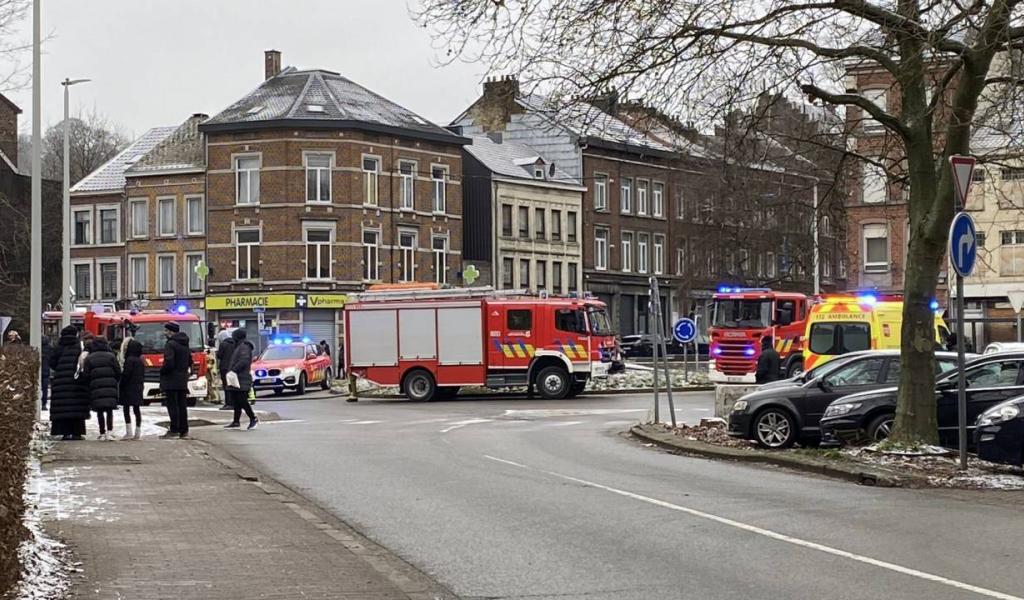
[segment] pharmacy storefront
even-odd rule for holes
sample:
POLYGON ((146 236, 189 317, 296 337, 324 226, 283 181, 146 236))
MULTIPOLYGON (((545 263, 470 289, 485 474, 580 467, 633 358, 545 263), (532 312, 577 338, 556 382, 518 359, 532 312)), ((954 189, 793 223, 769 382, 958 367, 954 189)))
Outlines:
POLYGON ((342 310, 348 297, 343 294, 320 294, 299 292, 294 293, 238 294, 211 295, 205 298, 205 307, 210 321, 226 329, 240 327, 246 329, 247 335, 260 352, 271 340, 290 337, 296 340, 308 338, 316 344, 325 339, 330 346, 332 356, 337 360, 343 328, 342 310))

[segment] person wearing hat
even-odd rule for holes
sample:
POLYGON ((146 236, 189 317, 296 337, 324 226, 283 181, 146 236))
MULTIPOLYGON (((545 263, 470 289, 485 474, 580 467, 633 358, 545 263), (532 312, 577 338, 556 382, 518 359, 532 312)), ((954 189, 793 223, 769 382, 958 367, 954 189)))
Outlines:
POLYGON ((181 332, 178 323, 168 321, 164 326, 164 333, 167 339, 164 350, 163 363, 160 369, 160 389, 164 395, 170 422, 169 430, 161 438, 179 438, 184 439, 188 437, 187 385, 192 364, 189 339, 185 333, 181 332))

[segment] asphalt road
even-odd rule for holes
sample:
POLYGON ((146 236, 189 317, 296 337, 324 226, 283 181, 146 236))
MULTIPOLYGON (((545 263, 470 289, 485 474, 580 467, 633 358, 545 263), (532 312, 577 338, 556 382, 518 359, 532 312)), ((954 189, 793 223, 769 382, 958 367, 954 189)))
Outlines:
MULTIPOLYGON (((597 599, 898 599, 1024 598, 1024 578, 1020 574, 1024 526, 1021 496, 999 493, 875 489, 772 469, 677 456, 636 443, 619 434, 647 414, 650 395, 605 395, 555 402, 520 399, 467 399, 423 404, 387 399, 348 404, 339 399, 260 400, 260 409, 277 411, 285 420, 248 432, 196 428, 195 435, 215 443, 304 494, 466 598, 597 599)), ((712 413, 711 393, 676 395, 679 418, 690 422, 712 413)))

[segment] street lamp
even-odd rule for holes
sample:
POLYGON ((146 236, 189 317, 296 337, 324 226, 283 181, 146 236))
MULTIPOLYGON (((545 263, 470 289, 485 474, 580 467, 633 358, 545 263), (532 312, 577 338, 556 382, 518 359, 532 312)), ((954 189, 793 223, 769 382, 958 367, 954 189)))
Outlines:
POLYGON ((70 309, 71 263, 70 254, 71 232, 70 195, 70 166, 69 155, 70 149, 69 88, 74 85, 91 81, 87 79, 66 79, 60 83, 64 88, 64 116, 63 139, 63 200, 62 204, 63 216, 62 267, 62 292, 61 296, 62 312, 62 327, 70 326, 70 309))

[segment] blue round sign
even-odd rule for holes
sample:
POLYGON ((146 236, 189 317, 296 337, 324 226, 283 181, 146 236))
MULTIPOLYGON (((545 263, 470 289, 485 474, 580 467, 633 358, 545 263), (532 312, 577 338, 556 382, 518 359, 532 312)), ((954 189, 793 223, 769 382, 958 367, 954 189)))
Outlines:
POLYGON ((954 217, 950 228, 949 241, 949 256, 953 267, 956 273, 963 277, 969 276, 974 268, 977 257, 977 240, 975 223, 970 215, 964 212, 959 212, 954 217))
POLYGON ((696 325, 694 321, 688 318, 682 318, 675 322, 673 329, 673 336, 677 342, 684 344, 692 342, 696 336, 696 325))

